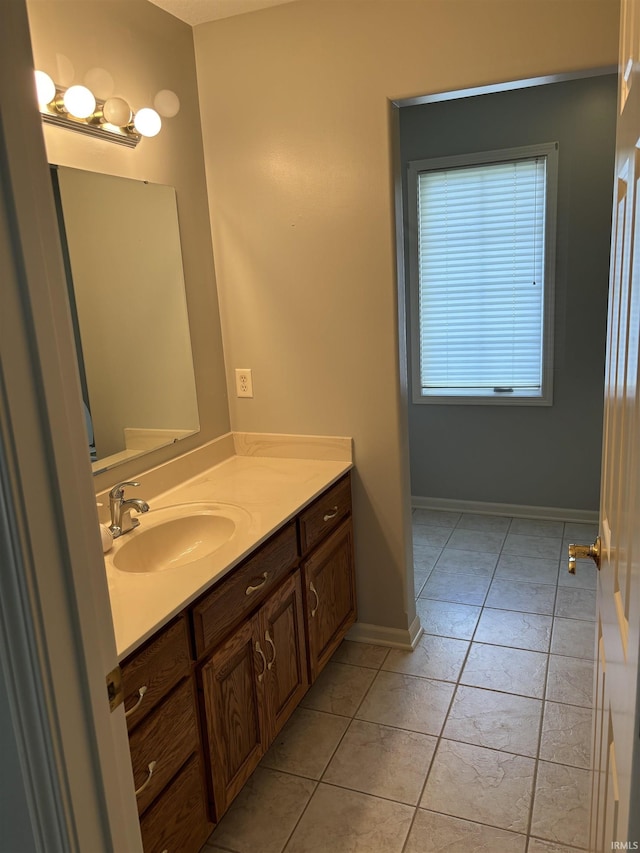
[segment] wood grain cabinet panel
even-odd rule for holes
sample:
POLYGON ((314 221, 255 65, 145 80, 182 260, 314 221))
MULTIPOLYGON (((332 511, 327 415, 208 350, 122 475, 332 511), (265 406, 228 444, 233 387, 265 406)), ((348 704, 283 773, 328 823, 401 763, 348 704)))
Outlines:
POLYGON ((133 729, 180 680, 190 674, 191 664, 186 618, 183 614, 175 623, 161 632, 126 662, 122 666, 122 677, 124 693, 124 703, 129 732, 133 729))
POLYGON ((267 663, 262 649, 256 650, 256 618, 240 626, 211 656, 200 671, 210 765, 216 815, 219 819, 256 767, 263 753, 264 711, 264 682, 267 663))
POLYGON ((350 517, 302 563, 306 603, 305 612, 309 650, 310 677, 312 684, 324 667, 356 618, 356 607, 352 527, 350 517))
POLYGON ((130 735, 130 749, 137 797, 138 811, 140 815, 159 794, 192 753, 198 749, 199 743, 194 686, 191 680, 185 680, 169 695, 153 714, 149 715, 130 735), (149 766, 152 762, 156 762, 151 772, 149 766))
POLYGON ((307 508, 300 513, 299 518, 300 537, 302 554, 304 555, 329 534, 351 513, 351 490, 350 475, 347 475, 322 495, 307 508))
POLYGON ((205 789, 200 755, 195 754, 171 783, 161 797, 145 812, 140 822, 144 853, 185 853, 189 851, 199 851, 214 828, 208 817, 208 805, 205 789))
POLYGON ((193 609, 193 618, 196 652, 198 656, 224 638, 234 626, 255 609, 266 596, 271 593, 291 570, 298 560, 297 539, 295 523, 291 523, 278 532, 252 556, 216 585, 193 609))
POLYGON ((266 705, 268 720, 268 743, 270 744, 291 715, 308 689, 308 681, 301 582, 300 573, 296 571, 265 604, 260 613, 259 624, 259 636, 264 638, 265 652, 267 659, 267 672, 265 677, 266 705))

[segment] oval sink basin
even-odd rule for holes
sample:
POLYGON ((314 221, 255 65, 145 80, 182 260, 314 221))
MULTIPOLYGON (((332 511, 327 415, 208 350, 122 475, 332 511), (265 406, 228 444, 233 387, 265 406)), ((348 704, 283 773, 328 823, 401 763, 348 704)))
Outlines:
POLYGON ((111 559, 112 564, 120 571, 138 573, 158 572, 187 567, 211 555, 230 540, 244 515, 242 508, 216 504, 194 504, 169 507, 153 510, 140 516, 140 525, 135 531, 126 534, 116 541, 111 559))

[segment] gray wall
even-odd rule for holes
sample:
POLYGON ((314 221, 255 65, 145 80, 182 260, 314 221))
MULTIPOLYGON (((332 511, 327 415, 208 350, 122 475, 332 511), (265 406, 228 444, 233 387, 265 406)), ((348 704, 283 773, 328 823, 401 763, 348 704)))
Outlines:
POLYGON ((514 91, 400 109, 400 131, 403 174, 406 182, 406 164, 411 160, 554 141, 559 141, 559 163, 554 363, 554 402, 552 407, 525 407, 410 404, 409 418, 412 494, 416 496, 594 510, 598 508, 602 427, 604 363, 616 107, 616 79, 614 74, 514 91))

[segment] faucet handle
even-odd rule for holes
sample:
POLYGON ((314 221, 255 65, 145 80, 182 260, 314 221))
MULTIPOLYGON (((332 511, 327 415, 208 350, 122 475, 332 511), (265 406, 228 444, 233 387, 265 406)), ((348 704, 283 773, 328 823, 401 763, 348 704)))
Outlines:
POLYGON ((138 487, 140 484, 136 481, 125 481, 115 485, 111 490, 109 494, 110 499, 115 500, 119 500, 123 498, 124 494, 124 487, 129 486, 138 487))

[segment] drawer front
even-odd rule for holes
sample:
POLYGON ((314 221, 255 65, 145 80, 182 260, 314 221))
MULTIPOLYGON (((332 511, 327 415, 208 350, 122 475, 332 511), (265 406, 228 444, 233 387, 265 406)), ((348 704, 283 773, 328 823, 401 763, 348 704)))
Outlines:
POLYGON ((200 756, 194 755, 158 800, 147 811, 140 822, 144 853, 197 853, 213 830, 214 824, 209 820, 206 794, 200 756))
POLYGON ((220 582, 193 610, 194 631, 196 650, 198 656, 224 638, 233 626, 242 620, 286 575, 297 562, 298 556, 295 523, 291 523, 279 532, 252 557, 220 582))
POLYGON ((336 528, 351 511, 351 489, 350 476, 347 476, 337 483, 299 515, 301 549, 304 555, 336 528))
POLYGON ((190 666, 190 658, 186 619, 182 617, 175 623, 166 629, 147 646, 122 665, 122 676, 124 692, 124 703, 128 729, 132 730, 182 678, 189 674, 190 666))
POLYGON ((130 734, 130 748, 139 815, 141 814, 175 774, 193 751, 198 748, 199 742, 197 726, 194 686, 192 680, 186 680, 150 715, 130 734), (154 769, 150 771, 149 765, 155 761, 154 769))

